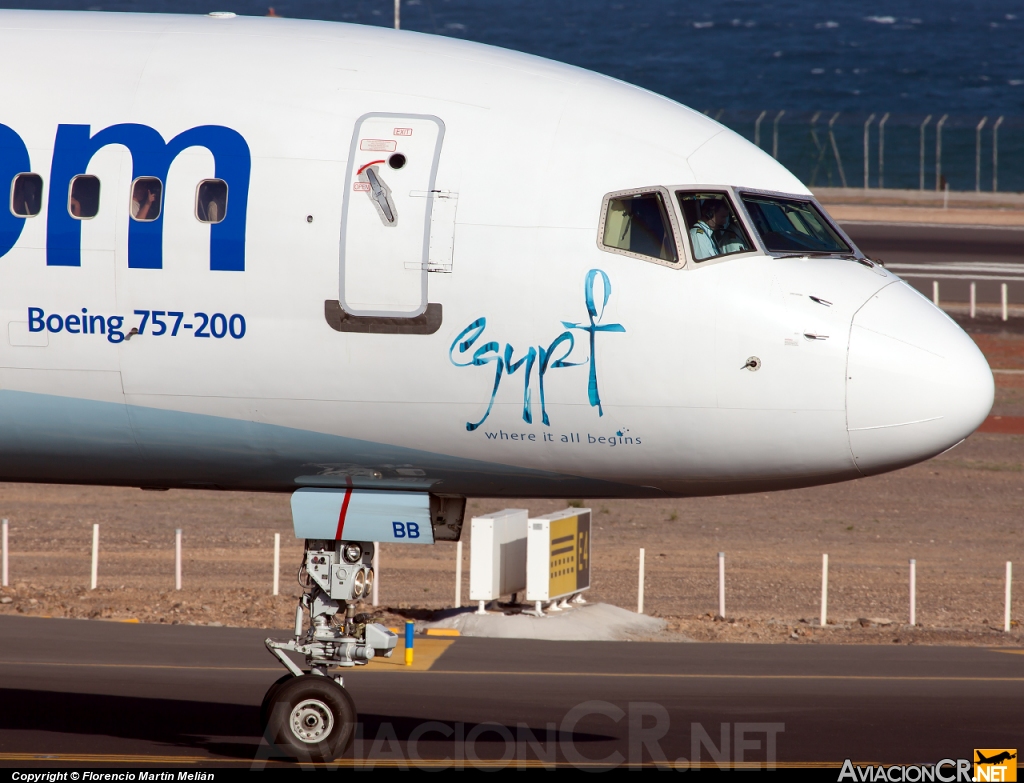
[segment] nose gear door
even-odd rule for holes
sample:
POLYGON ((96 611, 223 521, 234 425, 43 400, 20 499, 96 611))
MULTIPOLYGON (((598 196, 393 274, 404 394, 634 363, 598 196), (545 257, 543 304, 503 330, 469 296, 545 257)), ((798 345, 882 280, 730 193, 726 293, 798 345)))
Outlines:
POLYGON ((340 303, 345 312, 353 316, 414 317, 423 313, 427 306, 427 277, 435 180, 444 133, 444 123, 435 116, 370 113, 357 120, 351 144, 342 217, 340 303))

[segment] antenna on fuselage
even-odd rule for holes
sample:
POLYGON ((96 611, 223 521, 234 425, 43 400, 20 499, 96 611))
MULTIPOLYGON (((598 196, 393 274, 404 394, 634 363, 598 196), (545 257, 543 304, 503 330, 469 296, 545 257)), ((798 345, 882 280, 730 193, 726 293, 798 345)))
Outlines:
POLYGON ((401 0, 394 0, 394 29, 399 30, 400 28, 400 4, 401 0))

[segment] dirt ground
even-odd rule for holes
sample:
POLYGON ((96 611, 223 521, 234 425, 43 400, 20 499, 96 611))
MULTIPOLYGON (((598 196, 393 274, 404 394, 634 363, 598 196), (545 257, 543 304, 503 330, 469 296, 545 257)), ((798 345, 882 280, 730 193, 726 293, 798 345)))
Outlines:
MULTIPOLYGON (((578 501, 594 510, 592 588, 587 598, 636 610, 638 549, 646 548, 645 612, 668 620, 667 638, 753 642, 935 643, 1024 646, 1018 597, 1011 634, 1002 633, 1005 561, 1024 562, 1024 436, 977 433, 957 448, 926 463, 890 474, 826 487, 733 497, 645 501, 529 500, 470 500, 467 516, 513 506, 544 514, 578 501), (822 553, 830 558, 829 627, 817 628, 822 553), (717 619, 717 552, 725 551, 727 576, 726 620, 717 619), (908 558, 917 561, 917 627, 908 626, 908 558)), ((292 535, 287 496, 203 491, 146 492, 138 489, 0 484, 0 516, 10 519, 10 586, 0 593, 0 613, 150 622, 288 628, 293 622, 301 544, 292 535), (180 592, 173 590, 174 528, 184 529, 184 585, 180 592), (92 524, 100 523, 99 588, 88 590, 92 524), (281 596, 271 596, 273 533, 282 535, 281 596)), ((383 545, 379 578, 383 620, 428 619, 432 611, 453 606, 455 544, 438 544, 432 547, 383 545)), ((998 327, 971 331, 995 368, 1024 369, 1024 335, 998 327)), ((1024 376, 998 374, 994 415, 1024 416, 1024 376)), ((468 601, 469 537, 466 523, 462 601, 468 601)))

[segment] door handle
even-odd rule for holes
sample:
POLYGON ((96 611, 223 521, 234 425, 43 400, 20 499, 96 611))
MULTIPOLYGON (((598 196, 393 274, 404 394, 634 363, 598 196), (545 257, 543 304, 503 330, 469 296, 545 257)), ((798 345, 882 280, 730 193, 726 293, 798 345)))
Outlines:
POLYGON ((395 218, 394 209, 388 194, 388 190, 373 168, 366 169, 366 175, 371 187, 371 196, 379 206, 384 217, 389 224, 395 224, 395 218))

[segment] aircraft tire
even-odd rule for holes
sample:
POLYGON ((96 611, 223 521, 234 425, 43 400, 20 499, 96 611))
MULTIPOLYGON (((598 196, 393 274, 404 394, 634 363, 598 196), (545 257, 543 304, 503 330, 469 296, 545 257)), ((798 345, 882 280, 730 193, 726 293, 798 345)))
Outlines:
POLYGON ((271 697, 270 710, 266 735, 281 751, 299 761, 324 762, 334 760, 346 751, 353 739, 357 717, 354 702, 346 690, 329 678, 318 675, 304 675, 300 677, 292 677, 277 688, 271 697))
POLYGON ((260 707, 260 725, 261 731, 265 732, 267 728, 274 696, 279 688, 285 683, 295 676, 289 673, 281 677, 272 684, 268 689, 264 697, 260 707))

